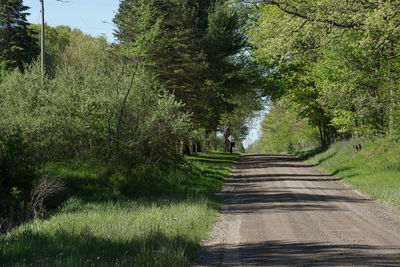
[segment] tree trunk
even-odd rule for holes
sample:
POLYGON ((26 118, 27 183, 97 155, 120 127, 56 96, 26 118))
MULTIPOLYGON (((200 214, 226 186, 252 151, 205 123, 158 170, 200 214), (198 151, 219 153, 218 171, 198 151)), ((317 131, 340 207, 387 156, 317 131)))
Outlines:
POLYGON ((188 144, 189 155, 190 155, 194 154, 192 142, 190 140, 188 144))
POLYGON ((197 151, 198 153, 202 152, 201 145, 201 143, 199 142, 196 143, 197 151))
POLYGON ((331 144, 337 143, 336 142, 335 129, 333 126, 329 126, 330 140, 331 144))
POLYGON ((325 142, 322 130, 322 126, 320 126, 318 127, 320 136, 320 142, 322 147, 325 147, 325 142))
POLYGON ((180 144, 180 152, 182 156, 186 155, 190 155, 190 151, 189 144, 185 141, 182 140, 180 144))
POLYGON ((185 156, 184 151, 184 142, 182 139, 179 144, 179 149, 178 147, 179 154, 183 156, 184 154, 185 156))
POLYGON ((192 144, 193 153, 196 154, 197 154, 198 150, 197 152, 197 144, 198 143, 194 142, 192 144))
POLYGON ((189 144, 186 143, 185 146, 185 154, 187 155, 191 155, 190 147, 189 144))

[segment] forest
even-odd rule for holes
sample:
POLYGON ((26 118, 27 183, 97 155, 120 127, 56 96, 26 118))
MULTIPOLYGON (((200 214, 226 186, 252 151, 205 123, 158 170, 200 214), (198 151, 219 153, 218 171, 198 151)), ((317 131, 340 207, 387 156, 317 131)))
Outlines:
POLYGON ((251 148, 257 150, 271 150, 280 152, 306 148, 313 142, 324 148, 339 140, 363 137, 389 137, 393 140, 398 140, 399 134, 399 50, 400 32, 399 1, 329 1, 319 0, 317 1, 258 1, 253 23, 248 33, 256 62, 263 65, 269 70, 266 76, 266 94, 271 98, 270 112, 265 119, 263 127, 263 137, 251 148))
MULTIPOLYGON (((1 3, 1 62, 0 88, 1 162, 1 183, 2 214, 12 214, 12 217, 31 216, 44 207, 28 208, 32 202, 30 192, 36 185, 50 182, 37 182, 48 179, 47 168, 48 163, 70 159, 95 159, 111 166, 117 164, 130 169, 141 164, 172 165, 180 161, 183 155, 191 154, 210 149, 224 149, 224 139, 215 135, 218 130, 227 138, 232 135, 240 142, 247 133, 246 120, 261 108, 260 93, 257 85, 262 79, 250 60, 240 54, 248 45, 244 31, 246 10, 240 6, 229 6, 223 1, 122 1, 114 20, 116 43, 110 44, 102 37, 92 37, 68 26, 46 27, 45 75, 41 74, 38 58, 40 51, 40 25, 29 25, 26 20, 28 7, 18 0, 11 0, 1 3)), ((1 229, 5 230, 10 227, 4 222, 1 229)))
MULTIPOLYGON (((315 153, 325 151, 333 145, 347 140, 348 144, 371 144, 370 152, 380 146, 383 154, 392 149, 400 152, 400 1, 374 0, 353 1, 306 0, 122 0, 114 18, 116 42, 110 43, 103 37, 94 37, 67 26, 46 27, 45 73, 40 72, 40 25, 27 23, 29 8, 20 0, 0 0, 0 235, 17 229, 12 250, 16 254, 22 244, 40 237, 42 226, 18 226, 32 220, 45 219, 55 213, 55 224, 70 212, 100 212, 103 208, 111 213, 124 214, 133 202, 144 215, 147 206, 152 208, 151 215, 171 212, 171 205, 177 209, 178 217, 185 217, 190 209, 198 209, 196 215, 209 218, 196 235, 179 236, 178 230, 172 234, 172 241, 163 229, 152 228, 142 248, 127 255, 111 249, 104 260, 108 265, 118 257, 124 265, 130 264, 133 256, 137 266, 167 266, 171 262, 181 262, 175 266, 186 266, 216 216, 215 199, 208 193, 219 188, 237 154, 201 153, 208 151, 229 151, 229 135, 233 137, 240 152, 245 152, 242 143, 248 134, 252 120, 264 109, 269 109, 262 123, 261 136, 245 151, 267 153, 315 153), (181 255, 180 259, 154 256, 166 245, 181 250, 167 253, 181 255), (169 208, 158 212, 164 204, 169 208), (220 172, 215 166, 224 166, 220 172)), ((77 251, 70 251, 75 257, 71 263, 60 257, 48 264, 80 265, 87 259, 80 259, 77 251)), ((15 258, 1 245, 8 241, 0 240, 0 257, 9 263, 15 258)), ((107 251, 109 247, 101 245, 96 238, 106 238, 101 233, 87 242, 107 251)), ((198 218, 188 216, 180 227, 188 230, 198 218)), ((48 227, 55 242, 67 234, 48 227)), ((389 168, 399 169, 396 155, 389 168)), ((77 236, 81 230, 65 224, 77 236)), ((29 255, 28 263, 36 264, 38 259, 29 255)), ((89 253, 92 264, 98 256, 89 253)), ((50 249, 47 241, 43 239, 44 249, 50 249)))

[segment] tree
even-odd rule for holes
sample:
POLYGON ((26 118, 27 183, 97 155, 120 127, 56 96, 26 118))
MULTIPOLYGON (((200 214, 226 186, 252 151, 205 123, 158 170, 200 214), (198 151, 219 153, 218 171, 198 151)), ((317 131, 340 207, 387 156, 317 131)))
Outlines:
POLYGON ((255 48, 254 53, 259 63, 267 66, 271 69, 267 74, 268 85, 266 93, 274 99, 286 99, 288 106, 320 128, 321 144, 328 145, 334 140, 338 133, 344 137, 361 134, 390 134, 394 132, 397 119, 398 95, 397 85, 399 81, 398 55, 400 40, 398 1, 329 1, 325 0, 307 1, 266 1, 259 1, 258 20, 251 28, 248 34, 255 48))
POLYGON ((206 65, 206 60, 199 46, 201 35, 197 34, 196 23, 192 8, 186 0, 170 0, 166 1, 154 0, 150 1, 138 0, 126 0, 121 2, 120 7, 114 21, 117 26, 115 35, 119 41, 116 47, 116 54, 124 59, 134 68, 143 68, 152 73, 163 86, 185 104, 184 110, 194 113, 194 119, 201 125, 203 120, 201 114, 207 113, 201 98, 207 96, 204 84, 204 77, 206 65))
MULTIPOLYGON (((237 8, 232 7, 225 0, 206 0, 202 1, 174 0, 163 1, 125 0, 121 4, 117 15, 114 20, 117 26, 116 36, 119 41, 116 47, 116 54, 134 66, 140 66, 153 73, 162 84, 181 101, 185 104, 184 109, 193 114, 192 119, 197 128, 204 128, 206 134, 216 131, 220 125, 222 117, 226 114, 231 113, 237 105, 232 99, 254 93, 254 76, 241 58, 246 43, 244 33, 241 29, 242 21, 237 8)), ((244 122, 245 118, 241 116, 244 122)))
POLYGON ((24 67, 24 64, 29 63, 37 57, 39 51, 35 37, 33 37, 33 32, 29 29, 26 17, 30 14, 26 12, 29 8, 23 5, 23 0, 3 0, 0 4, 0 61, 6 69, 11 69, 18 68, 23 71, 24 67))
POLYGON ((276 102, 270 102, 268 112, 264 118, 262 123, 261 134, 260 138, 249 148, 249 152, 268 153, 292 153, 297 150, 308 149, 308 148, 318 146, 318 129, 310 124, 310 122, 308 118, 299 119, 299 115, 294 111, 287 108, 288 106, 284 99, 276 102))
MULTIPOLYGON (((52 27, 47 25, 45 26, 46 36, 45 42, 46 74, 52 76, 53 76, 54 72, 58 65, 63 64, 63 60, 59 58, 62 53, 68 46, 73 38, 77 38, 77 36, 82 36, 86 34, 77 29, 72 29, 68 26, 60 26, 52 27)), ((41 25, 37 24, 32 24, 27 27, 34 33, 34 38, 38 41, 37 45, 39 46, 40 33, 41 29, 41 25)), ((96 40, 94 37, 92 40, 96 40)))

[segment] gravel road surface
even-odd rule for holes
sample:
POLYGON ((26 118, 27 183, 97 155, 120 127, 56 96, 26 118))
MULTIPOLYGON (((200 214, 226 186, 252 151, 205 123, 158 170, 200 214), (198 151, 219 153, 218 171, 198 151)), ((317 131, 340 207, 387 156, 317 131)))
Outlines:
POLYGON ((223 192, 225 199, 221 215, 198 258, 191 266, 203 266, 400 266, 400 212, 357 192, 334 176, 325 174, 310 165, 290 155, 266 154, 248 154, 241 157, 234 167, 232 175, 226 182, 223 192))

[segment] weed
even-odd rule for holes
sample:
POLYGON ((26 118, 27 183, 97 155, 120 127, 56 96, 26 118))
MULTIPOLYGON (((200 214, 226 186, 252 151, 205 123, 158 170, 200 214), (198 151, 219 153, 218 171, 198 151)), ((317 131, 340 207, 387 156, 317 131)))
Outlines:
POLYGON ((400 208, 400 143, 386 138, 370 140, 361 140, 363 148, 360 152, 355 152, 352 146, 353 140, 343 141, 333 145, 327 150, 320 153, 304 152, 299 154, 303 159, 307 159, 313 163, 315 163, 321 168, 341 178, 346 182, 353 185, 357 189, 375 198, 400 208))
POLYGON ((0 263, 4 266, 106 266, 114 265, 125 266, 187 266, 198 248, 202 239, 206 236, 217 217, 219 205, 213 193, 221 188, 223 179, 229 174, 231 164, 236 156, 222 153, 205 153, 195 157, 188 158, 184 166, 151 168, 143 166, 131 170, 128 176, 116 171, 109 173, 100 164, 71 162, 55 163, 50 171, 65 179, 74 191, 68 191, 72 196, 59 207, 48 220, 36 220, 21 226, 0 240, 0 263), (102 186, 117 186, 121 192, 115 192, 111 189, 102 186), (124 183, 113 181, 120 179, 124 183))

